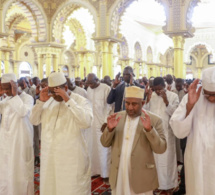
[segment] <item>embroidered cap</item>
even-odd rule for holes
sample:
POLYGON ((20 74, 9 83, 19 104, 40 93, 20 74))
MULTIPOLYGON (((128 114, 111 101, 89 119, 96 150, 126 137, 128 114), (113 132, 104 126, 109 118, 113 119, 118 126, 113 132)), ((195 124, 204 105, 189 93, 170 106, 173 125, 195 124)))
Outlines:
POLYGON ((143 99, 144 97, 144 89, 138 88, 140 87, 132 86, 130 87, 126 87, 125 90, 125 98, 134 98, 143 99))

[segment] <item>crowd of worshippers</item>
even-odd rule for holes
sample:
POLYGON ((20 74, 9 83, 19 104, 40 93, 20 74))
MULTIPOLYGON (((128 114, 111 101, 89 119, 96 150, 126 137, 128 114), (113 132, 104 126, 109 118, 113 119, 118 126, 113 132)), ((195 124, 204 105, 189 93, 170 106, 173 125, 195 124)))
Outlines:
POLYGON ((89 73, 85 79, 65 77, 63 73, 53 72, 48 77, 41 80, 37 77, 32 78, 22 77, 18 81, 14 73, 4 74, 0 81, 0 111, 1 115, 0 138, 0 195, 34 195, 34 166, 40 166, 40 195, 91 195, 91 177, 100 176, 106 184, 110 184, 113 195, 153 195, 153 191, 157 189, 164 190, 169 195, 211 195, 215 193, 215 119, 215 67, 203 70, 202 79, 186 80, 169 75, 162 77, 141 78, 136 80, 132 67, 126 66, 122 74, 118 73, 113 81, 107 75, 100 81, 94 73, 89 73), (178 184, 178 170, 177 165, 179 161, 182 166, 180 173, 181 180, 178 184))

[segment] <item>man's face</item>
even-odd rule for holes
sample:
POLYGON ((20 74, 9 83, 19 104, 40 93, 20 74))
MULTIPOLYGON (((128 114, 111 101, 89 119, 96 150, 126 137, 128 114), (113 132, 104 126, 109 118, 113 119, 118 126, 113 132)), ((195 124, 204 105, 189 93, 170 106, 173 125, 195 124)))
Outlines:
POLYGON ((125 105, 126 111, 129 117, 130 116, 132 118, 134 118, 141 115, 142 107, 144 105, 144 101, 140 99, 136 98, 126 98, 125 101, 125 105))
MULTIPOLYGON (((61 88, 59 87, 49 87, 49 93, 56 101, 61 102, 63 101, 63 98, 60 96, 55 94, 54 89, 61 88)), ((68 87, 66 86, 60 89, 64 89, 62 90, 67 91, 68 87)))
POLYGON ((176 87, 177 91, 181 91, 183 88, 183 84, 181 83, 176 83, 176 87))
POLYGON ((155 92, 159 97, 161 93, 164 89, 165 91, 165 86, 159 85, 153 87, 155 92))
POLYGON ((75 88, 75 83, 73 84, 69 78, 67 78, 68 88, 73 91, 75 88))
POLYGON ((171 75, 166 77, 166 81, 170 86, 173 82, 173 77, 171 75))
POLYGON ((123 72, 123 79, 126 83, 130 83, 131 72, 129 70, 125 69, 123 72))
POLYGON ((37 87, 40 83, 40 79, 38 77, 36 80, 36 85, 37 87))
POLYGON ((46 82, 41 82, 40 86, 41 86, 42 89, 48 86, 48 83, 46 82))
POLYGON ((98 87, 98 80, 93 78, 94 77, 88 76, 86 83, 91 89, 96 89, 94 88, 98 87))
POLYGON ((214 103, 215 103, 215 92, 212 92, 206 91, 204 88, 203 91, 204 96, 209 102, 214 103))
POLYGON ((1 86, 4 92, 7 96, 12 96, 12 88, 10 83, 1 83, 1 86))

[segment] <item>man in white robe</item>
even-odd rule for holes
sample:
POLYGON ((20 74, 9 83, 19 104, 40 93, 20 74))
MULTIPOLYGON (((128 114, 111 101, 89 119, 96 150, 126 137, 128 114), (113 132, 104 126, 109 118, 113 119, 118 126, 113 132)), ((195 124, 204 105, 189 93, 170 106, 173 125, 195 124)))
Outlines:
POLYGON ((100 141, 100 140, 102 133, 101 128, 104 123, 106 123, 108 115, 109 115, 111 108, 111 107, 107 102, 107 98, 111 89, 106 84, 100 83, 98 79, 95 74, 90 74, 87 76, 87 80, 86 82, 89 86, 87 90, 88 99, 91 103, 92 105, 94 118, 93 123, 91 128, 92 138, 92 154, 91 158, 92 164, 92 176, 96 175, 100 175, 103 178, 108 178, 109 176, 110 160, 110 149, 108 148, 103 147, 100 141))
POLYGON ((86 90, 82 88, 75 85, 75 79, 73 78, 67 78, 67 80, 69 92, 70 94, 72 92, 82 96, 82 97, 87 98, 87 94, 86 90))
POLYGON ((66 92, 68 88, 66 83, 66 79, 63 73, 55 72, 50 74, 48 81, 49 87, 43 89, 40 94, 40 99, 33 108, 30 118, 31 122, 35 125, 42 124, 41 145, 41 158, 40 181, 40 194, 43 195, 85 195, 90 195, 91 191, 91 180, 89 158, 85 142, 80 129, 88 128, 91 124, 93 118, 92 114, 92 110, 88 100, 78 95, 73 93, 69 96, 66 92))
POLYGON ((167 141, 167 149, 165 153, 161 155, 157 154, 154 155, 158 173, 159 185, 159 189, 164 190, 171 194, 171 189, 177 187, 178 183, 177 163, 176 156, 176 139, 171 128, 169 124, 169 121, 172 115, 176 109, 179 103, 179 99, 177 95, 171 91, 165 90, 165 86, 164 79, 161 77, 156 77, 153 82, 154 86, 154 91, 151 96, 147 96, 147 102, 148 102, 144 107, 144 108, 161 117, 163 122, 164 130, 167 141))
POLYGON ((214 166, 215 162, 215 66, 204 70, 202 74, 202 86, 198 90, 197 87, 199 81, 198 79, 193 82, 190 86, 188 94, 183 99, 181 103, 178 108, 173 115, 170 121, 170 124, 176 136, 181 139, 187 137, 187 143, 185 151, 185 173, 186 191, 186 195, 211 195, 215 193, 215 170, 214 166))
POLYGON ((0 195, 34 195, 34 165, 33 142, 33 127, 29 119, 30 112, 33 106, 33 98, 29 95, 24 92, 18 92, 18 87, 16 77, 14 74, 3 74, 1 82, 2 89, 7 96, 5 99, 0 102, 0 112, 2 116, 0 134, 0 195))
POLYGON ((101 143, 106 147, 112 147, 111 161, 110 182, 113 195, 153 195, 153 191, 158 187, 158 182, 157 173, 154 160, 153 152, 162 154, 166 149, 166 143, 161 118, 148 112, 142 111, 144 90, 134 86, 125 88, 125 104, 126 110, 115 114, 108 117, 107 122, 107 126, 101 138, 101 143))

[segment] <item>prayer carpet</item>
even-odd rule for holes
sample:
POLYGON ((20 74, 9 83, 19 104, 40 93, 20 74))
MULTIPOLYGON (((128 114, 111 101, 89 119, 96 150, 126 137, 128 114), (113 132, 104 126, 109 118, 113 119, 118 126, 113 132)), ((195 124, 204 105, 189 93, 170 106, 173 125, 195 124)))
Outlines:
MULTIPOLYGON (((105 183, 104 183, 102 178, 98 176, 99 177, 93 177, 92 179, 92 183, 91 187, 92 195, 111 195, 111 191, 110 186, 105 183)), ((35 195, 39 195, 39 182, 40 184, 39 173, 40 169, 39 167, 35 167, 34 176, 35 191, 35 195)), ((162 191, 158 190, 156 190, 155 192, 154 190, 154 195, 166 195, 166 193, 162 191)), ((178 167, 178 171, 180 174, 181 165, 179 165, 178 167)), ((180 181, 180 176, 178 173, 179 177, 179 183, 180 181)), ((174 189, 173 191, 177 190, 178 189, 174 189)))

